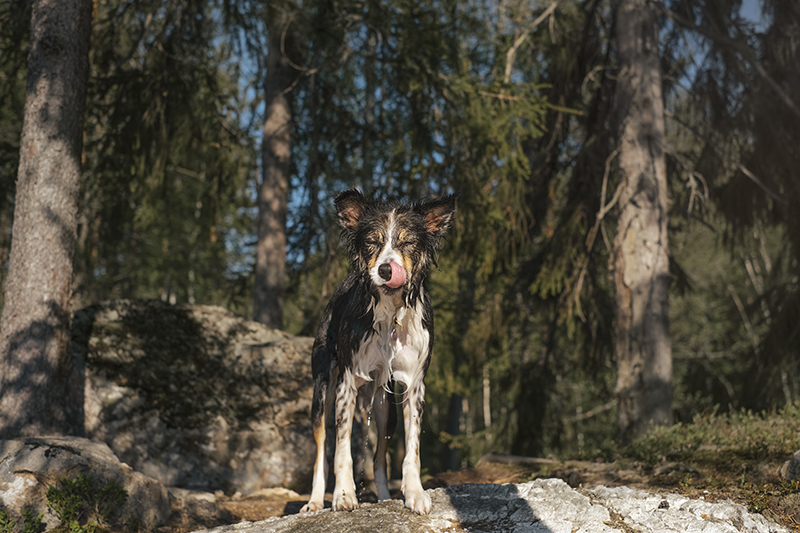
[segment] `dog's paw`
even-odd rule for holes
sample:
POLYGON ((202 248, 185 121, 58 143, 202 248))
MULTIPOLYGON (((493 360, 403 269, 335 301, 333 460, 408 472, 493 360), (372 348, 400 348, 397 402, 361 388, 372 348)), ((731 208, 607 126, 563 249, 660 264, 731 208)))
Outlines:
POLYGON ((322 502, 310 501, 300 509, 300 513, 311 512, 320 510, 324 508, 324 503, 322 502))
POLYGON ((337 491, 333 498, 332 507, 332 511, 352 511, 358 507, 358 503, 357 498, 354 492, 342 491, 337 491))
POLYGON ((420 488, 421 489, 415 491, 409 490, 405 495, 405 506, 417 513, 421 515, 426 515, 430 513, 432 505, 430 495, 420 488))

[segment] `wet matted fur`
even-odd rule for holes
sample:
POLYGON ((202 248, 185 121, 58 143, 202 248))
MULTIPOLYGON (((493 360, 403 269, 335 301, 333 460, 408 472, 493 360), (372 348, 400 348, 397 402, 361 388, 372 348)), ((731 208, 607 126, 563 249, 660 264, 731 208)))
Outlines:
POLYGON ((349 251, 353 268, 333 295, 322 317, 312 352, 314 387, 311 418, 317 448, 311 497, 301 511, 322 510, 329 466, 326 459, 326 439, 335 440, 333 510, 352 510, 358 506, 350 445, 353 420, 359 388, 372 397, 372 410, 378 435, 374 464, 375 479, 379 500, 389 499, 386 453, 396 422, 396 413, 392 403, 393 382, 403 386, 402 402, 405 434, 405 456, 402 468, 402 489, 406 506, 420 514, 430 513, 431 501, 421 486, 419 448, 424 395, 424 378, 429 365, 434 337, 432 306, 424 282, 442 238, 450 226, 457 201, 452 195, 412 203, 368 198, 355 189, 336 196, 335 205, 343 239, 349 251), (332 417, 335 436, 326 435, 326 417, 332 417))

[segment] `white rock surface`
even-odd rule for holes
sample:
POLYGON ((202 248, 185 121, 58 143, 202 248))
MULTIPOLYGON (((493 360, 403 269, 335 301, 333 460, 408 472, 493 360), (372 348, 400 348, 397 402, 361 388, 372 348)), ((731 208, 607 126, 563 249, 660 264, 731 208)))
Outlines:
POLYGON ((761 515, 749 513, 744 507, 731 501, 712 503, 701 500, 692 500, 683 496, 671 494, 666 495, 654 494, 626 487, 609 488, 601 486, 587 492, 599 503, 622 516, 625 523, 635 530, 646 532, 728 533, 744 531, 755 533, 774 533, 783 532, 787 530, 769 521, 761 515))
POLYGON ((574 490, 558 478, 513 485, 469 484, 431 490, 433 508, 430 516, 422 517, 403 507, 403 502, 395 500, 363 505, 353 512, 334 512, 327 510, 255 522, 248 522, 207 530, 208 533, 321 533, 326 532, 349 533, 459 533, 601 533, 617 531, 627 533, 701 532, 706 533, 750 532, 755 533, 789 533, 785 529, 731 502, 711 503, 675 495, 658 495, 625 487, 612 488, 600 487, 589 490, 574 490))

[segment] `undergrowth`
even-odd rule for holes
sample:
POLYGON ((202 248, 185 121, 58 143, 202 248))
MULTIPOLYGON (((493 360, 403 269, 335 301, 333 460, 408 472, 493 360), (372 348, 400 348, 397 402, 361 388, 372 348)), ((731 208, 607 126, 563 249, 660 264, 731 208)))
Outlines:
POLYGON ((670 427, 653 427, 645 436, 638 439, 621 452, 624 456, 638 458, 648 467, 653 467, 664 458, 704 463, 708 462, 729 461, 736 458, 746 460, 764 460, 790 456, 800 448, 800 404, 793 404, 773 413, 745 411, 721 415, 716 413, 696 416, 691 424, 677 424, 670 427))
MULTIPOLYGON (((21 512, 23 520, 22 533, 41 533, 44 529, 43 519, 45 515, 41 514, 35 516, 31 510, 23 508, 21 512)), ((7 511, 3 510, 0 513, 0 533, 14 533, 17 521, 11 519, 7 511)))
POLYGON ((116 516, 127 498, 127 493, 123 485, 117 481, 111 480, 102 486, 94 480, 93 475, 85 476, 78 474, 74 479, 61 478, 59 486, 50 486, 47 491, 47 504, 59 517, 61 524, 56 530, 74 533, 99 533, 109 530, 110 523, 116 516))
POLYGON ((0 533, 12 533, 16 524, 16 521, 13 521, 5 510, 0 511, 0 533))
POLYGON ((659 486, 671 485, 686 493, 699 490, 721 492, 747 506, 750 511, 764 514, 785 524, 797 525, 800 515, 794 511, 794 505, 786 506, 787 497, 800 493, 800 481, 781 479, 777 473, 778 467, 800 449, 800 404, 793 404, 774 412, 755 413, 748 410, 725 414, 712 413, 695 417, 692 423, 652 428, 642 437, 620 451, 618 457, 636 460, 646 470, 659 471, 655 466, 665 463, 691 465, 691 471, 676 480, 666 475, 654 475, 649 483, 659 486))

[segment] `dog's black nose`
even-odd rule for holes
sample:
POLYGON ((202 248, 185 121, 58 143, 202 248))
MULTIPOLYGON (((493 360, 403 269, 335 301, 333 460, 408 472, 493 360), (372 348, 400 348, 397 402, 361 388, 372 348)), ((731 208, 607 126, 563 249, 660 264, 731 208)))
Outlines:
POLYGON ((389 263, 385 263, 380 265, 378 269, 378 273, 381 278, 386 281, 390 280, 392 276, 392 268, 389 263))

